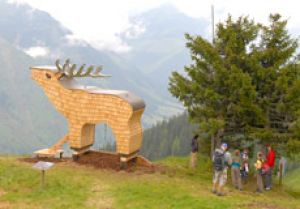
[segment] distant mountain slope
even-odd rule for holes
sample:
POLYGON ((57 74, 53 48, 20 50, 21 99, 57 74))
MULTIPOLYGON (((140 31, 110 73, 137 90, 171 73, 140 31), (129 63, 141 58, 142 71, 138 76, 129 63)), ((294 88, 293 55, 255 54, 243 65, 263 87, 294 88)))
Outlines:
POLYGON ((0 39, 0 103, 0 153, 27 153, 44 146, 48 146, 55 140, 64 135, 63 132, 66 127, 63 117, 58 114, 47 100, 41 89, 38 88, 30 79, 30 74, 29 67, 36 62, 21 51, 16 49, 4 40, 0 39))
MULTIPOLYGON (((31 80, 29 66, 36 65, 42 61, 33 59, 22 51, 17 49, 9 43, 2 39, 0 39, 0 104, 0 153, 29 153, 33 151, 52 144, 66 133, 67 129, 65 119, 54 108, 42 90, 35 82, 31 80)), ((123 79, 122 81, 115 79, 111 79, 110 84, 123 89, 131 90, 139 95, 143 94, 146 101, 151 100, 147 105, 148 112, 143 119, 154 122, 157 119, 155 115, 152 117, 153 112, 155 112, 155 103, 163 103, 164 101, 158 96, 154 94, 152 95, 147 93, 147 90, 152 88, 143 85, 141 77, 136 73, 137 78, 129 78, 125 71, 107 71, 111 74, 115 73, 114 77, 118 77, 123 79)), ((106 81, 93 80, 88 83, 100 86, 106 85, 106 81)), ((88 59, 88 53, 83 53, 82 59, 88 59)), ((166 108, 168 114, 170 110, 166 108)), ((92 49, 86 49, 87 51, 92 49)))
MULTIPOLYGON (((106 52, 99 51, 89 46, 71 46, 62 44, 60 47, 60 57, 65 58, 70 57, 78 63, 88 63, 102 65, 104 66, 104 73, 112 75, 113 76, 105 80, 101 79, 89 79, 81 82, 87 82, 91 85, 102 86, 103 88, 122 89, 131 91, 143 98, 146 103, 146 108, 145 115, 143 118, 144 125, 148 127, 150 126, 158 120, 161 120, 182 111, 182 108, 177 104, 164 98, 162 91, 159 91, 156 83, 151 83, 151 78, 133 65, 125 62, 119 57, 106 52), (168 112, 163 110, 168 109, 168 112)), ((54 59, 50 60, 46 61, 54 64, 54 59)))
MULTIPOLYGON (((132 48, 131 53, 119 55, 108 51, 99 51, 86 43, 74 44, 69 42, 65 36, 73 34, 47 13, 32 8, 28 6, 11 4, 4 0, 0 0, 0 50, 1 78, 0 89, 0 135, 1 143, 0 152, 29 152, 53 143, 64 134, 66 130, 64 118, 57 113, 41 90, 30 78, 29 66, 43 64, 52 64, 58 56, 63 60, 69 58, 77 63, 84 63, 104 66, 104 73, 111 74, 111 78, 103 80, 84 79, 81 82, 99 86, 104 88, 121 89, 132 91, 144 99, 147 106, 143 121, 144 127, 149 127, 157 122, 184 111, 182 107, 167 91, 168 78, 172 70, 182 70, 184 65, 190 62, 189 54, 185 48, 184 32, 200 33, 207 24, 204 20, 190 18, 179 12, 174 8, 167 5, 133 17, 132 21, 142 22, 146 31, 135 38, 130 39, 123 34, 121 35, 132 48), (37 46, 45 47, 49 54, 43 57, 33 58, 25 54, 23 50, 37 46)), ((166 154, 154 154, 158 157, 164 156, 166 154)))
POLYGON ((191 145, 191 140, 197 128, 197 126, 189 123, 187 114, 185 112, 184 114, 173 117, 168 120, 158 123, 151 128, 144 131, 144 136, 143 143, 141 151, 141 154, 152 160, 157 160, 169 156, 173 155, 178 156, 186 155, 190 153, 191 145))
POLYGON ((34 9, 26 5, 17 5, 8 3, 4 0, 0 0, 0 7, 0 82, 0 153, 29 153, 37 149, 48 146, 53 143, 65 134, 67 128, 65 120, 52 106, 43 92, 30 78, 30 74, 29 67, 34 65, 47 64, 53 64, 57 56, 62 59, 71 58, 74 62, 79 64, 84 63, 104 66, 104 73, 111 74, 111 78, 103 80, 96 79, 84 80, 80 81, 105 88, 119 89, 123 89, 131 91, 143 98, 146 102, 147 106, 143 121, 144 127, 149 127, 157 121, 166 118, 175 113, 182 111, 179 105, 165 98, 155 83, 152 83, 150 77, 137 68, 134 62, 129 62, 117 54, 105 51, 100 51, 85 43, 77 44, 71 44, 65 37, 73 32, 67 29, 45 12, 34 9), (36 46, 45 47, 48 51, 48 56, 33 58, 24 53, 24 50, 36 46))
POLYGON ((3 0, 0 3, 0 36, 13 46, 23 50, 38 46, 46 48, 49 53, 44 57, 39 57, 34 59, 37 64, 52 64, 58 57, 62 59, 70 58, 76 63, 83 63, 99 65, 103 65, 105 73, 112 75, 112 78, 104 80, 90 80, 89 84, 101 86, 105 88, 122 89, 132 91, 143 98, 146 101, 147 107, 143 121, 146 126, 149 126, 157 120, 161 120, 181 111, 181 108, 172 101, 164 100, 162 92, 152 88, 155 83, 152 83, 150 77, 141 70, 137 68, 134 62, 130 63, 125 60, 120 56, 111 52, 97 50, 88 44, 83 42, 79 44, 70 43, 66 37, 72 33, 49 15, 48 13, 32 8, 25 4, 19 5, 7 3, 3 0), (170 111, 161 111, 168 106, 170 111))
POLYGON ((71 34, 71 31, 62 26, 59 22, 52 18, 48 13, 38 10, 34 9, 29 6, 25 4, 19 5, 7 3, 7 0, 0 0, 0 36, 4 39, 13 44, 23 48, 27 48, 38 45, 41 46, 52 47, 60 45, 64 40, 66 35, 71 34))
POLYGON ((129 53, 124 54, 124 58, 133 63, 140 69, 146 72, 149 77, 156 85, 164 95, 171 98, 168 92, 168 79, 172 71, 182 71, 185 65, 188 65, 191 61, 189 53, 185 46, 186 42, 184 35, 185 33, 205 35, 205 30, 209 24, 205 19, 198 19, 189 17, 179 11, 171 5, 167 4, 130 18, 132 22, 144 29, 144 32, 134 37, 128 37, 127 34, 131 34, 130 28, 122 34, 123 39, 133 48, 129 53))

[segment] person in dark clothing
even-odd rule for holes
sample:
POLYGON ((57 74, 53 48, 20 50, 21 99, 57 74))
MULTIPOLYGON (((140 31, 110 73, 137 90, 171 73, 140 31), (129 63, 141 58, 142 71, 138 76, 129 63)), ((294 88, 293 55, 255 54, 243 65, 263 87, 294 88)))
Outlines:
POLYGON ((249 153, 248 149, 244 149, 244 150, 241 156, 242 160, 241 175, 242 182, 245 184, 247 183, 249 172, 249 153))
POLYGON ((197 164, 198 150, 199 152, 198 137, 200 136, 196 135, 195 135, 192 140, 191 146, 192 150, 191 148, 191 154, 190 167, 192 168, 196 168, 197 164))

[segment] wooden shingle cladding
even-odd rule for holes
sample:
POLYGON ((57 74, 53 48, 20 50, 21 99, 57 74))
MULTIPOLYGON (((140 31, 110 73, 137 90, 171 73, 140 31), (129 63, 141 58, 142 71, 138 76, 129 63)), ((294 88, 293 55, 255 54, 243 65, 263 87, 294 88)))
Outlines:
MULTIPOLYGON (((93 145, 95 138, 95 125, 101 123, 105 123, 110 126, 116 139, 116 152, 128 157, 133 153, 137 153, 141 146, 143 134, 141 123, 141 118, 145 108, 145 104, 143 100, 129 91, 110 90, 106 90, 95 87, 84 86, 79 84, 73 79, 68 79, 61 77, 61 73, 57 72, 55 67, 51 66, 31 67, 32 77, 43 89, 45 93, 56 109, 66 117, 68 121, 69 129, 66 142, 69 142, 71 148, 75 150, 85 149, 93 145)), ((59 149, 59 146, 53 146, 52 149, 59 149)))

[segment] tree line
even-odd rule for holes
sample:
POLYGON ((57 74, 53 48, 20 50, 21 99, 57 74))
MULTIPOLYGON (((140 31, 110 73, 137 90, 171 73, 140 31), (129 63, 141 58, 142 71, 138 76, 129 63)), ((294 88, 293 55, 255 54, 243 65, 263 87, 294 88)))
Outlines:
POLYGON ((191 140, 193 136, 197 129, 197 125, 189 123, 187 113, 173 117, 168 120, 166 120, 159 122, 151 128, 144 130, 143 142, 141 150, 141 154, 151 160, 155 160, 163 158, 169 156, 181 156, 186 155, 190 153, 191 145, 191 140))

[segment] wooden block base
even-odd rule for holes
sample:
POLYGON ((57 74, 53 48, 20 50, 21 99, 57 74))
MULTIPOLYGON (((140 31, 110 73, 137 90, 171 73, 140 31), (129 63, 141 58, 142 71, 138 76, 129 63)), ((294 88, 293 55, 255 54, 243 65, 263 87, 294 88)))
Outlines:
POLYGON ((40 157, 55 158, 58 153, 59 157, 59 158, 63 158, 62 157, 64 151, 61 149, 56 150, 50 149, 40 149, 42 150, 38 150, 34 152, 34 154, 36 157, 40 157))

